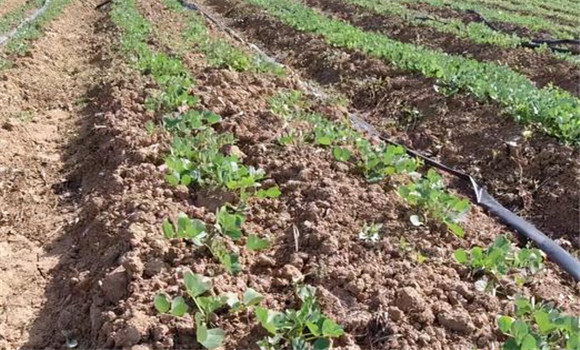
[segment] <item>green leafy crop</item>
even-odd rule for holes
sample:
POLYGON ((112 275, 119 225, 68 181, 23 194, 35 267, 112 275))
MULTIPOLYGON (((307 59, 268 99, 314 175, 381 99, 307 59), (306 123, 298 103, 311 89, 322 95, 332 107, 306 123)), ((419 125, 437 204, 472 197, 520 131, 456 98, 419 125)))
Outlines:
POLYGON ((509 337, 503 345, 501 349, 508 350, 544 350, 553 349, 580 350, 580 317, 576 316, 565 315, 555 308, 552 303, 537 304, 533 298, 529 299, 521 297, 517 297, 515 301, 516 309, 515 318, 508 316, 500 316, 497 321, 499 329, 509 337))
POLYGON ((283 312, 278 312, 261 307, 257 307, 255 311, 256 316, 262 327, 268 331, 270 335, 265 338, 258 343, 261 350, 265 350, 284 349, 289 348, 293 349, 316 350, 331 349, 331 338, 339 337, 344 333, 342 327, 322 313, 316 299, 315 292, 315 288, 311 286, 302 286, 297 290, 297 295, 302 302, 302 304, 299 310, 288 309, 283 312))
MULTIPOLYGON (((227 293, 220 295, 215 295, 212 291, 212 284, 210 279, 187 270, 183 275, 183 283, 187 294, 193 303, 193 306, 197 341, 203 346, 208 349, 212 349, 220 347, 223 343, 225 339, 225 331, 219 327, 209 328, 212 324, 212 319, 217 318, 216 312, 224 307, 229 306, 231 312, 237 312, 258 305, 264 298, 261 294, 249 287, 244 293, 241 302, 235 293, 227 293)), ((164 292, 159 292, 154 299, 154 306, 159 313, 169 313, 177 317, 182 317, 192 309, 183 296, 177 296, 172 299, 164 292)))
MULTIPOLYGON (((192 242, 196 246, 205 246, 212 254, 226 269, 230 274, 237 275, 242 269, 239 259, 238 253, 229 251, 226 244, 225 239, 230 239, 234 241, 240 240, 243 236, 243 225, 245 219, 243 213, 234 211, 227 205, 223 205, 216 213, 216 222, 212 227, 208 227, 203 221, 196 219, 190 219, 185 213, 180 213, 175 224, 166 219, 163 223, 162 228, 165 238, 170 239, 177 238, 192 242)), ((246 242, 246 247, 250 250, 260 250, 267 249, 270 245, 269 241, 258 237, 257 235, 248 235, 246 242)))
POLYGON ((300 31, 321 35, 329 44, 351 50, 357 50, 390 63, 401 69, 419 73, 427 77, 437 79, 441 85, 445 85, 452 90, 464 91, 483 101, 495 101, 504 106, 507 113, 513 116, 516 121, 540 126, 542 130, 568 143, 580 143, 580 100, 568 92, 550 85, 541 89, 525 76, 505 66, 490 62, 483 62, 457 55, 452 55, 413 44, 394 40, 378 33, 364 31, 346 22, 326 16, 297 1, 291 0, 247 0, 252 4, 260 7, 286 24, 300 31))
POLYGON ((464 237, 464 230, 458 223, 463 220, 469 209, 469 201, 466 199, 461 199, 445 191, 441 177, 435 170, 429 169, 427 175, 416 182, 400 187, 399 194, 412 205, 415 205, 426 209, 427 214, 442 221, 448 228, 452 232, 459 237, 464 237))
POLYGON ((493 289, 498 282, 500 277, 506 275, 514 270, 518 272, 520 281, 527 276, 536 273, 543 268, 543 255, 541 251, 535 248, 516 248, 506 236, 502 235, 497 237, 493 243, 488 247, 484 248, 476 246, 469 251, 461 249, 456 250, 454 254, 455 259, 460 263, 465 265, 476 271, 482 271, 494 279, 486 284, 486 289, 493 289))

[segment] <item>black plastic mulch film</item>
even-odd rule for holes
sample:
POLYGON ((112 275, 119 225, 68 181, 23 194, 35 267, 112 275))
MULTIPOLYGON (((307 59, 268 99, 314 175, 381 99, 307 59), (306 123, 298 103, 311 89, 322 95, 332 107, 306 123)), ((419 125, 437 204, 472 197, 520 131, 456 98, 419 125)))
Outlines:
MULTIPOLYGON (((580 262, 568 252, 555 242, 524 219, 504 207, 469 175, 449 167, 439 162, 429 158, 416 151, 412 150, 381 135, 375 128, 359 117, 349 113, 352 124, 356 128, 379 138, 388 143, 400 146, 404 148, 408 154, 422 159, 425 163, 442 170, 470 184, 474 192, 476 203, 492 214, 498 217, 503 223, 534 242, 539 249, 546 253, 550 260, 555 263, 572 276, 575 280, 580 281, 580 262)), ((245 45, 250 47, 264 57, 270 61, 279 64, 255 45, 247 42, 238 34, 230 28, 218 21, 210 15, 198 5, 185 0, 181 0, 182 5, 188 9, 197 11, 199 12, 222 30, 245 45)), ((302 82, 301 83, 308 91, 319 97, 326 95, 319 91, 313 91, 312 87, 302 82)))

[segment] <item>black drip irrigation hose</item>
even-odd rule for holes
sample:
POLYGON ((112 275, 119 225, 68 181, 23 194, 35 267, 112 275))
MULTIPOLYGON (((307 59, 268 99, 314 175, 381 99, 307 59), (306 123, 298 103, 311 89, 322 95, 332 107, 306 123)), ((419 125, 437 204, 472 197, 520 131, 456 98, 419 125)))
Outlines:
MULTIPOLYGON (((533 241, 539 249, 543 251, 548 257, 552 261, 573 277, 576 281, 580 281, 580 262, 559 245, 524 219, 504 207, 469 175, 445 165, 403 145, 393 141, 382 135, 371 125, 361 118, 349 112, 350 120, 354 127, 360 131, 373 135, 390 144, 403 147, 409 155, 422 159, 427 164, 444 171, 470 184, 476 199, 476 203, 498 218, 505 224, 520 234, 533 241)), ((238 41, 254 50, 265 59, 276 64, 281 65, 255 45, 248 42, 233 30, 217 20, 198 5, 186 0, 180 0, 183 6, 189 9, 197 11, 222 30, 238 41)), ((325 93, 298 79, 298 83, 312 94, 320 98, 324 98, 325 93)))
MULTIPOLYGON (((558 47, 554 46, 555 45, 565 44, 574 45, 580 45, 580 40, 568 39, 532 39, 528 42, 524 41, 525 42, 520 43, 520 46, 528 48, 538 48, 543 45, 547 45, 549 49, 555 52, 561 53, 578 54, 575 50, 558 47)), ((486 25, 491 29, 498 32, 505 32, 494 25, 482 15, 474 9, 469 9, 464 11, 467 13, 474 14, 478 19, 478 21, 482 22, 486 25)))

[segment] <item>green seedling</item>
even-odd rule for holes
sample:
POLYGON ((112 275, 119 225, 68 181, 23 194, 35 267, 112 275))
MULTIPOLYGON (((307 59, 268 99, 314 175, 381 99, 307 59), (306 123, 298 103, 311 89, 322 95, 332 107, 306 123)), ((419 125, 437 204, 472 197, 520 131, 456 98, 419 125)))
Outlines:
POLYGON ((507 350, 542 350, 553 349, 580 350, 580 317, 576 316, 565 315, 555 308, 553 303, 536 303, 534 299, 529 299, 519 296, 515 300, 516 309, 515 318, 503 315, 499 317, 497 321, 499 329, 508 336, 507 341, 502 345, 502 349, 507 350))
POLYGON ((375 243, 379 241, 381 237, 380 232, 383 226, 383 224, 371 223, 370 225, 365 223, 360 233, 359 234, 359 239, 363 241, 368 242, 375 243))
POLYGON ((269 198, 272 199, 278 198, 281 194, 281 192, 278 186, 274 186, 267 189, 261 189, 257 192, 256 196, 261 199, 269 198))
MULTIPOLYGON (((218 310, 222 308, 226 305, 226 296, 216 296, 211 293, 212 285, 211 280, 203 276, 186 271, 183 276, 183 283, 187 293, 195 305, 195 313, 194 315, 197 341, 203 346, 208 349, 214 349, 221 346, 225 339, 225 332, 220 328, 207 328, 211 323, 212 316, 218 310)), ((172 315, 180 317, 186 314, 190 309, 183 297, 179 296, 170 301, 166 293, 159 293, 155 296, 154 303, 155 307, 159 313, 165 313, 170 312, 172 315)))
POLYGON ((408 202, 412 205, 426 209, 426 214, 443 222, 452 233, 459 237, 464 237, 464 230, 459 224, 465 217, 469 209, 469 201, 466 199, 461 199, 445 191, 441 177, 435 170, 430 169, 425 177, 416 182, 400 187, 399 194, 408 202))
POLYGON ((488 276, 493 279, 486 283, 485 289, 494 291, 501 277, 515 270, 519 276, 525 277, 536 273, 543 268, 543 255, 541 251, 535 248, 524 248, 520 249, 514 246, 507 236, 502 235, 497 237, 489 247, 485 248, 476 246, 469 251, 461 249, 456 250, 454 254, 455 259, 460 263, 469 267, 474 271, 482 271, 488 276))
POLYGON ((402 146, 386 145, 382 143, 376 146, 371 144, 368 140, 360 138, 356 142, 356 147, 359 153, 360 159, 358 165, 362 171, 367 180, 372 183, 381 181, 386 178, 394 174, 398 174, 414 172, 420 164, 417 160, 409 157, 402 146))
POLYGON ((230 308, 231 312, 236 313, 250 308, 259 304, 264 298, 264 296, 253 289, 249 288, 244 292, 241 302, 239 299, 237 294, 233 293, 226 293, 226 302, 230 308))
POLYGON ((348 161, 350 157, 351 153, 348 149, 340 147, 339 148, 338 146, 333 148, 332 152, 333 156, 337 161, 344 162, 348 162, 348 161))
POLYGON ((184 213, 179 213, 176 224, 174 226, 167 218, 163 223, 162 227, 165 238, 168 239, 179 238, 193 242, 197 246, 202 246, 207 235, 207 229, 205 224, 203 221, 196 219, 191 219, 184 213))
POLYGON ((267 249, 271 246, 269 240, 265 239, 263 239, 254 234, 249 234, 246 243, 246 248, 251 251, 259 251, 267 249))
POLYGON ((315 297, 315 288, 311 286, 302 286, 297 290, 297 295, 302 302, 301 308, 297 310, 292 309, 281 312, 266 309, 258 306, 255 311, 256 316, 262 327, 271 334, 258 343, 261 350, 269 350, 290 348, 295 349, 308 349, 315 350, 330 349, 332 344, 331 339, 340 336, 344 333, 342 328, 335 322, 322 313, 315 297))
MULTIPOLYGON (((197 246, 205 246, 212 254, 226 269, 230 274, 235 275, 239 273, 242 269, 239 259, 238 253, 229 251, 226 244, 225 239, 230 239, 234 241, 241 239, 244 220, 243 214, 236 212, 230 212, 230 209, 226 204, 216 211, 216 223, 210 228, 201 220, 188 218, 186 214, 180 213, 175 224, 166 219, 163 223, 162 228, 165 238, 170 239, 177 238, 186 240, 191 242, 197 246)), ((249 235, 245 246, 250 250, 260 250, 269 248, 269 242, 254 235, 249 235)))

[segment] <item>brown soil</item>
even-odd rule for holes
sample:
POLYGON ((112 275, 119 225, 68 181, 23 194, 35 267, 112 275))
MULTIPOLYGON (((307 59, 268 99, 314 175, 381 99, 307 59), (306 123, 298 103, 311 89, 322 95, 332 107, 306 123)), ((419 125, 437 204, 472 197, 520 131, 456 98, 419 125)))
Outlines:
POLYGON ((400 17, 374 14, 360 7, 350 5, 340 0, 307 0, 308 4, 336 17, 343 19, 364 30, 382 33, 389 37, 403 42, 417 44, 425 47, 442 51, 454 55, 460 55, 473 58, 479 61, 494 62, 507 66, 525 75, 539 86, 543 87, 551 83, 580 97, 580 68, 573 64, 563 61, 548 53, 540 53, 529 49, 521 48, 508 49, 488 44, 476 44, 466 39, 461 39, 451 34, 441 33, 430 27, 409 25, 400 17))
POLYGON ((77 2, 49 27, 50 34, 37 42, 28 57, 22 59, 14 69, 5 72, 0 89, 0 165, 0 281, 0 349, 18 348, 29 340, 33 320, 41 314, 46 301, 44 288, 52 282, 49 271, 57 265, 61 256, 70 249, 70 243, 65 234, 66 228, 77 219, 77 206, 74 200, 74 193, 78 188, 78 184, 72 184, 63 180, 67 159, 66 155, 69 142, 75 138, 81 109, 77 103, 91 84, 95 71, 90 59, 95 48, 91 24, 99 17, 81 2, 77 2))
MULTIPOLYGON (((426 3, 419 2, 415 3, 405 3, 404 5, 410 9, 417 10, 436 15, 443 18, 455 18, 460 20, 465 23, 476 22, 480 21, 477 15, 468 13, 464 11, 456 10, 448 6, 441 7, 428 4, 426 3)), ((522 38, 527 38, 554 39, 554 36, 550 33, 546 31, 533 31, 523 26, 517 24, 505 22, 493 21, 489 21, 494 27, 498 28, 502 31, 509 34, 513 33, 522 38)))
POLYGON ((559 24, 567 25, 572 27, 576 26, 576 27, 580 25, 577 21, 574 21, 555 15, 540 14, 532 12, 528 10, 522 9, 514 10, 500 4, 493 4, 484 2, 483 5, 488 8, 497 9, 502 10, 508 13, 514 13, 527 16, 533 17, 537 17, 549 20, 554 23, 559 24))
POLYGON ((0 17, 2 17, 20 6, 26 2, 25 0, 2 0, 4 1, 0 1, 0 17))
MULTIPOLYGON (((577 150, 561 145, 540 133, 529 139, 522 138, 523 129, 502 113, 499 108, 491 104, 481 104, 464 95, 444 96, 434 91, 435 81, 396 70, 380 61, 369 58, 361 54, 332 48, 320 39, 304 33, 299 33, 275 20, 260 14, 252 8, 238 5, 228 16, 233 27, 241 31, 251 40, 272 52, 280 61, 297 69, 306 77, 335 88, 349 97, 354 107, 366 120, 410 146, 433 156, 476 177, 507 207, 528 219, 547 234, 555 238, 562 237, 572 242, 576 247, 580 246, 579 208, 575 205, 580 197, 580 160, 577 150), (302 47, 301 51, 293 51, 292 47, 302 47)), ((232 2, 215 2, 218 12, 231 8, 232 2)))

